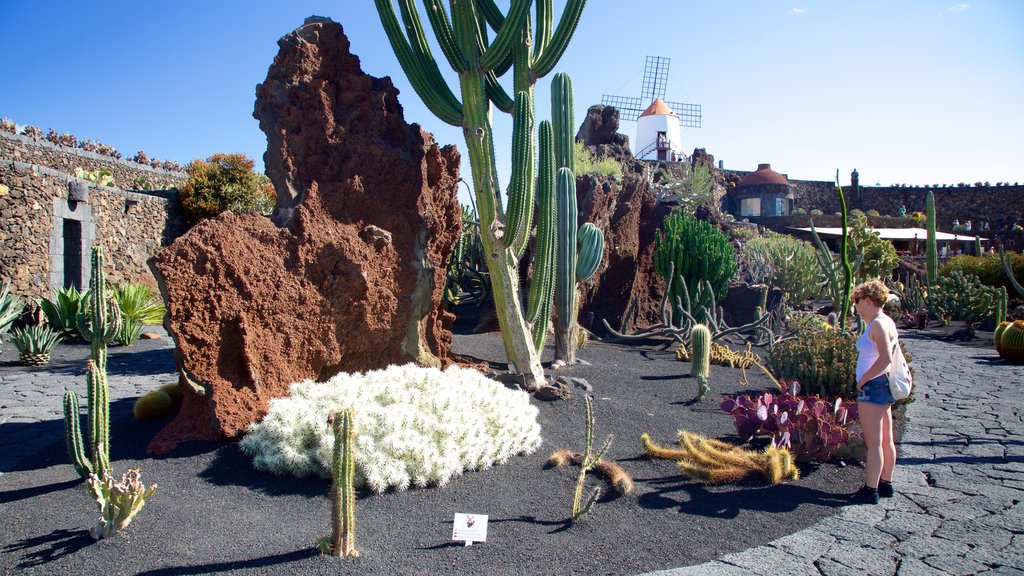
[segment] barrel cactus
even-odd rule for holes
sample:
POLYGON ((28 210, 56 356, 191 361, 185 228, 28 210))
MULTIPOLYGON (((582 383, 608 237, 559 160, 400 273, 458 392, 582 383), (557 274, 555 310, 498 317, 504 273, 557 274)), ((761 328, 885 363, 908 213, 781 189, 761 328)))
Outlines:
POLYGON ((1016 320, 1011 323, 1005 323, 997 328, 996 337, 996 347, 1000 357, 1012 363, 1024 363, 1024 320, 1016 320))

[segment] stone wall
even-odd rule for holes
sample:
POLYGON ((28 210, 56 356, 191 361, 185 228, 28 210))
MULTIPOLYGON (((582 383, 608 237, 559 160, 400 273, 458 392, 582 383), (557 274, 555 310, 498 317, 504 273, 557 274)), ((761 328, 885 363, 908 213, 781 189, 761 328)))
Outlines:
POLYGON ((99 185, 69 175, 77 165, 89 171, 102 165, 114 168, 115 180, 133 178, 137 175, 150 175, 150 181, 179 182, 183 175, 152 169, 107 157, 89 158, 95 154, 5 134, 0 139, 0 207, 0 278, 16 293, 27 296, 49 296, 52 289, 71 284, 86 287, 89 279, 89 247, 95 242, 104 246, 107 256, 107 279, 116 282, 132 280, 156 285, 146 261, 185 230, 175 189, 135 193, 99 185), (57 164, 58 169, 12 159, 9 155, 57 164))
POLYGON ((172 172, 75 148, 54 144, 45 140, 35 140, 24 135, 0 131, 0 159, 47 167, 73 176, 77 167, 90 171, 105 167, 112 170, 115 184, 118 188, 129 190, 137 189, 136 180, 143 177, 154 189, 170 189, 180 184, 187 176, 181 172, 172 172))

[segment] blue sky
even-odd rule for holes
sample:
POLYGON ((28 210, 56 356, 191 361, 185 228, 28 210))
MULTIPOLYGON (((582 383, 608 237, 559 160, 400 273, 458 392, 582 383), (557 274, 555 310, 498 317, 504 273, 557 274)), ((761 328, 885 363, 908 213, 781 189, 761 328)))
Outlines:
MULTIPOLYGON (((844 180, 857 167, 863 184, 933 184, 984 181, 1024 181, 1024 110, 1024 3, 1012 0, 962 3, 951 1, 727 0, 719 2, 590 0, 579 28, 557 69, 573 76, 577 122, 605 93, 638 97, 646 55, 671 58, 667 99, 703 105, 703 127, 683 130, 684 149, 704 148, 731 169, 752 170, 763 161, 794 178, 831 180, 838 168, 844 180)), ((185 162, 217 152, 244 152, 261 164, 267 141, 252 116, 255 86, 264 79, 277 50, 276 41, 311 15, 329 16, 343 25, 366 73, 393 77, 408 121, 420 123, 442 142, 464 146, 461 131, 443 124, 427 111, 407 82, 389 46, 371 0, 277 2, 222 0, 159 2, 30 2, 0 0, 0 53, 5 81, 0 91, 0 117, 107 143, 129 156, 142 148, 151 156, 185 162)), ((496 122, 500 177, 507 180, 511 125, 499 111, 496 122)), ((549 118, 549 76, 538 81, 538 119, 549 118)), ((633 138, 636 124, 626 122, 620 130, 633 138)))

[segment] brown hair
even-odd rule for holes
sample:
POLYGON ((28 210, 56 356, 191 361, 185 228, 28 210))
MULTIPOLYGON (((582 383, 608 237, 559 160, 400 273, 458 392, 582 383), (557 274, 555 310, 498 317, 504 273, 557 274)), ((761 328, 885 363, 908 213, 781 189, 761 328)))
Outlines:
POLYGON ((890 291, 880 279, 874 279, 865 282, 857 286, 852 293, 853 300, 867 299, 871 300, 875 305, 881 308, 886 304, 890 291))

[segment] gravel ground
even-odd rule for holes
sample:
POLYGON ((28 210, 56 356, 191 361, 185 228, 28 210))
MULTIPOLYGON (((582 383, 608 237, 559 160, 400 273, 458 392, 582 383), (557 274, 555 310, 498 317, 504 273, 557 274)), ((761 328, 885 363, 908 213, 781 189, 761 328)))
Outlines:
MULTIPOLYGON (((718 408, 720 394, 740 392, 739 370, 712 366, 711 393, 702 403, 691 403, 697 384, 688 375, 689 364, 676 362, 671 350, 593 342, 578 355, 587 362, 563 374, 587 380, 593 389, 597 442, 614 433, 610 455, 635 477, 635 494, 615 498, 607 494, 577 523, 568 523, 576 469, 545 469, 544 461, 555 447, 583 450, 584 410, 580 389, 569 401, 537 402, 545 441, 537 452, 485 471, 468 473, 442 488, 383 494, 360 493, 357 504, 357 560, 322 559, 312 549, 316 540, 330 530, 326 480, 284 478, 256 471, 234 444, 192 443, 161 459, 147 455, 143 447, 164 422, 138 423, 128 415, 126 398, 112 421, 112 458, 117 471, 140 466, 144 482, 160 485, 156 494, 122 535, 96 544, 84 532, 95 520, 96 508, 67 460, 62 440, 39 445, 37 452, 0 477, 0 499, 4 521, 0 527, 0 569, 9 572, 49 574, 193 574, 220 573, 253 574, 302 573, 403 574, 505 573, 534 574, 631 574, 694 564, 776 540, 835 514, 846 496, 863 482, 860 464, 803 466, 801 481, 772 487, 760 482, 714 487, 703 486, 680 476, 672 462, 642 459, 639 437, 644 431, 663 443, 670 443, 679 428, 736 440, 730 416, 718 408), (450 541, 453 515, 460 512, 489 515, 488 543, 468 547, 450 541)), ((499 335, 456 335, 454 351, 496 363, 504 357, 499 335)), ((750 390, 767 386, 765 376, 750 370, 750 390)), ((60 428, 59 420, 36 423, 48 429, 60 428)), ((588 486, 603 485, 600 477, 588 476, 588 486)), ((133 373, 130 360, 117 369, 133 373)), ((155 375, 149 388, 161 384, 155 375)))

